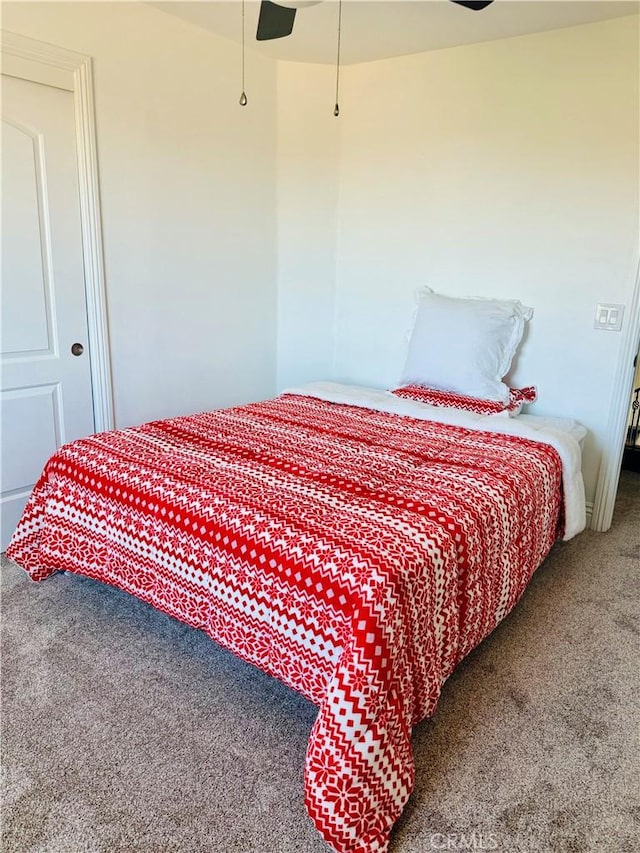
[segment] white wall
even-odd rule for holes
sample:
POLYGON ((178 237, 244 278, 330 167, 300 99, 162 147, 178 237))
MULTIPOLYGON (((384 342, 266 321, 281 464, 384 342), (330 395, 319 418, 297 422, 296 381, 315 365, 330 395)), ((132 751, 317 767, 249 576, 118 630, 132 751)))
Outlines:
POLYGON ((280 389, 302 381, 326 378, 332 370, 333 342, 332 330, 335 304, 337 220, 340 133, 341 123, 334 115, 335 69, 326 66, 280 62, 278 68, 278 385, 280 389))
POLYGON ((248 50, 248 108, 239 108, 239 46, 140 3, 4 3, 2 27, 93 56, 109 312, 118 425, 268 396, 279 386, 325 376, 383 386, 393 384, 400 372, 416 287, 426 283, 447 293, 519 297, 536 311, 513 381, 539 385, 538 412, 577 416, 590 430, 585 459, 588 498, 593 497, 621 336, 591 328, 596 301, 629 303, 638 256, 638 18, 630 18, 343 68, 340 119, 333 118, 333 68, 273 62, 248 50))
MULTIPOLYGON (((593 499, 622 335, 592 329, 596 301, 629 303, 638 261, 638 17, 629 18, 344 68, 342 79, 336 296, 334 322, 324 327, 334 346, 333 378, 384 387, 395 384, 401 372, 415 289, 425 284, 450 295, 480 295, 519 298, 536 310, 512 380, 514 384, 537 384, 540 398, 532 412, 576 417, 589 428, 584 467, 588 500, 593 499)), ((297 284, 298 312, 304 313, 305 285, 297 284)), ((315 150, 308 153, 310 175, 315 150)), ((286 352, 286 341, 280 340, 280 353, 286 352)))
POLYGON ((133 3, 53 3, 4 3, 2 28, 93 56, 94 63, 97 133, 104 232, 108 305, 117 422, 118 426, 270 396, 275 389, 276 357, 276 63, 247 50, 248 107, 240 108, 240 47, 150 7, 133 3))

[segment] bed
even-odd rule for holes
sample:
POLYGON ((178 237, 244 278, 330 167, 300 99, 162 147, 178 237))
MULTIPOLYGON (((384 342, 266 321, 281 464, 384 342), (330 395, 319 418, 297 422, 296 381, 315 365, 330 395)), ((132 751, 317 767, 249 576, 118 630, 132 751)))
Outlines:
POLYGON ((558 539, 574 537, 585 525, 580 443, 585 431, 574 423, 523 417, 503 418, 432 406, 383 391, 326 383, 293 388, 272 400, 99 434, 62 446, 47 463, 6 553, 38 581, 62 569, 88 576, 126 591, 210 636, 215 641, 298 691, 318 706, 305 764, 305 805, 322 838, 338 853, 370 853, 387 850, 390 831, 412 792, 415 772, 411 748, 411 728, 434 711, 443 684, 458 662, 489 634, 519 600, 533 573, 558 539))

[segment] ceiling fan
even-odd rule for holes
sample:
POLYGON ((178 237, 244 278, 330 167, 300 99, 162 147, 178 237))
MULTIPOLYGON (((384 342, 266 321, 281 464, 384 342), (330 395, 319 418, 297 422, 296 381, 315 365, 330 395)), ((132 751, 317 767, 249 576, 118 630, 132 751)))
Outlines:
MULTIPOLYGON (((257 40, 270 40, 285 37, 291 34, 293 27, 297 9, 318 4, 322 0, 281 0, 278 4, 270 0, 262 0, 259 13, 258 25, 256 35, 257 40)), ((486 8, 494 0, 450 0, 457 4, 476 11, 486 8)))

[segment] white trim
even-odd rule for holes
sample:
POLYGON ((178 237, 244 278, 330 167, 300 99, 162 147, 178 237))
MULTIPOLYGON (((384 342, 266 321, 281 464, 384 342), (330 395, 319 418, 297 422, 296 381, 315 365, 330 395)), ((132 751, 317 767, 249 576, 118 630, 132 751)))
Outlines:
POLYGON ((73 72, 67 69, 55 68, 42 62, 29 58, 3 53, 2 60, 2 74, 39 83, 71 92, 75 89, 73 72))
POLYGON ((585 508, 586 506, 586 527, 588 530, 591 526, 593 514, 593 502, 586 501, 585 508))
POLYGON ((46 83, 73 91, 82 236, 84 274, 87 309, 89 356, 92 387, 94 428, 97 432, 114 428, 114 411, 107 315, 98 173, 91 57, 7 31, 1 31, 1 45, 4 72, 5 61, 9 58, 7 74, 46 83))
POLYGON ((594 502, 591 524, 592 529, 603 532, 609 529, 611 525, 622 460, 630 399, 634 376, 633 359, 638 350, 640 335, 640 263, 639 261, 634 290, 628 315, 627 329, 622 344, 617 371, 614 377, 614 384, 608 425, 594 502))
POLYGON ((76 68, 75 109, 81 215, 83 226, 83 247, 87 301, 88 336, 90 344, 91 368, 95 427, 97 431, 114 429, 114 416, 110 352, 107 319, 107 311, 99 188, 92 69, 90 57, 76 68))

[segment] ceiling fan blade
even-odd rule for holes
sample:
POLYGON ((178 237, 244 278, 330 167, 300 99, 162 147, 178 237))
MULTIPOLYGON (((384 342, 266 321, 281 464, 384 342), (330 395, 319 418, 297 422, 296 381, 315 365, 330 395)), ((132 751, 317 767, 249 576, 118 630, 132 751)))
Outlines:
POLYGON ((258 24, 256 35, 256 40, 268 40, 280 38, 290 35, 292 31, 296 12, 296 8, 287 8, 279 5, 268 0, 262 0, 260 8, 258 24))
POLYGON ((477 11, 481 10, 485 8, 493 2, 493 0, 452 0, 452 2, 470 9, 477 11))

